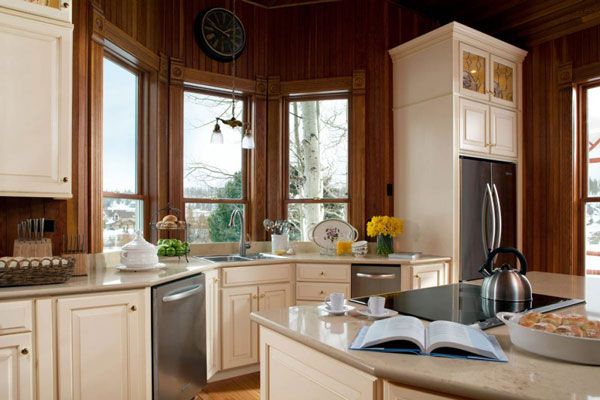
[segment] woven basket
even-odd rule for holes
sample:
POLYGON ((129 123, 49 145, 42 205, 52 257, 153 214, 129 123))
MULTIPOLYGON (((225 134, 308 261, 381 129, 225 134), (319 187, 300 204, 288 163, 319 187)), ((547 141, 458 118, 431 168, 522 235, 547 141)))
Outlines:
POLYGON ((64 283, 70 279, 73 273, 74 267, 73 260, 57 257, 51 258, 28 259, 6 258, 0 259, 0 287, 21 286, 53 284, 64 283))

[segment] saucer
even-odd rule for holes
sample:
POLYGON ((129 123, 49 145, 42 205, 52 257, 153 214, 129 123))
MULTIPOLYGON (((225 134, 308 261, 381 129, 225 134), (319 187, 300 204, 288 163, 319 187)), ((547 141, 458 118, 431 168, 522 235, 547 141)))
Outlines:
POLYGON ((344 305, 344 309, 338 310, 331 310, 327 304, 322 304, 318 306, 319 309, 324 311, 332 315, 344 315, 346 312, 351 311, 355 309, 355 307, 347 305, 344 305))
POLYGON ((365 310, 357 310, 357 314, 358 313, 369 318, 378 319, 386 318, 397 315, 398 313, 397 311, 388 309, 384 309, 384 313, 380 314, 371 314, 368 309, 363 309, 365 310))
POLYGON ((124 265, 117 265, 116 268, 117 269, 121 271, 138 272, 147 271, 151 271, 164 268, 166 267, 166 264, 162 263, 158 263, 154 265, 149 267, 145 267, 133 266, 129 267, 124 265))

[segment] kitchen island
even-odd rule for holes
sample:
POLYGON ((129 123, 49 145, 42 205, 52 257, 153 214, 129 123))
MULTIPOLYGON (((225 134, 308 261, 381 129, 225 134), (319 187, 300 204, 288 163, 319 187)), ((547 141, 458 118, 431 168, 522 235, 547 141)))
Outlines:
MULTIPOLYGON (((512 346, 506 326, 498 327, 485 331, 496 336, 510 361, 506 363, 438 358, 348 350, 360 327, 372 322, 352 311, 348 316, 330 316, 313 305, 253 313, 251 318, 260 325, 261 395, 262 400, 323 398, 332 399, 449 399, 464 398, 487 399, 551 399, 588 400, 600 397, 600 367, 577 365, 542 357, 512 346)), ((560 310, 559 313, 574 312, 585 314, 591 318, 600 319, 600 276, 585 277, 536 272, 531 272, 528 276, 536 293, 573 298, 586 298, 586 304, 560 310)))

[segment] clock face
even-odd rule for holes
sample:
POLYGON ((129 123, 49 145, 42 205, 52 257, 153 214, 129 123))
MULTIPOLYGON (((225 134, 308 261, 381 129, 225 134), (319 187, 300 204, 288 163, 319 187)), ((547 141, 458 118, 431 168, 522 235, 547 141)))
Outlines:
POLYGON ((246 40, 245 30, 240 20, 232 13, 228 10, 221 8, 210 8, 198 14, 195 20, 194 27, 194 35, 197 43, 209 57, 222 62, 230 62, 239 57, 245 48, 246 40))

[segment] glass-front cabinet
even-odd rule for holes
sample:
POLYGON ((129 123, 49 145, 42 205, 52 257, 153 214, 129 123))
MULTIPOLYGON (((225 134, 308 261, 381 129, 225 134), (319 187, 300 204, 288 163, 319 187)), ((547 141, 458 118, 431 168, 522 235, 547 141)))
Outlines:
POLYGON ((460 44, 461 80, 460 93, 464 95, 482 100, 489 100, 489 75, 488 71, 489 67, 489 53, 483 51, 474 47, 462 43, 460 44))
POLYGON ((492 79, 491 96, 491 101, 500 104, 512 107, 516 107, 516 64, 509 61, 493 55, 490 58, 492 71, 491 75, 492 79))
POLYGON ((516 64, 507 60, 461 42, 460 47, 460 61, 461 65, 460 90, 461 95, 510 107, 516 107, 516 98, 517 100, 516 85, 517 80, 516 71, 516 64))

